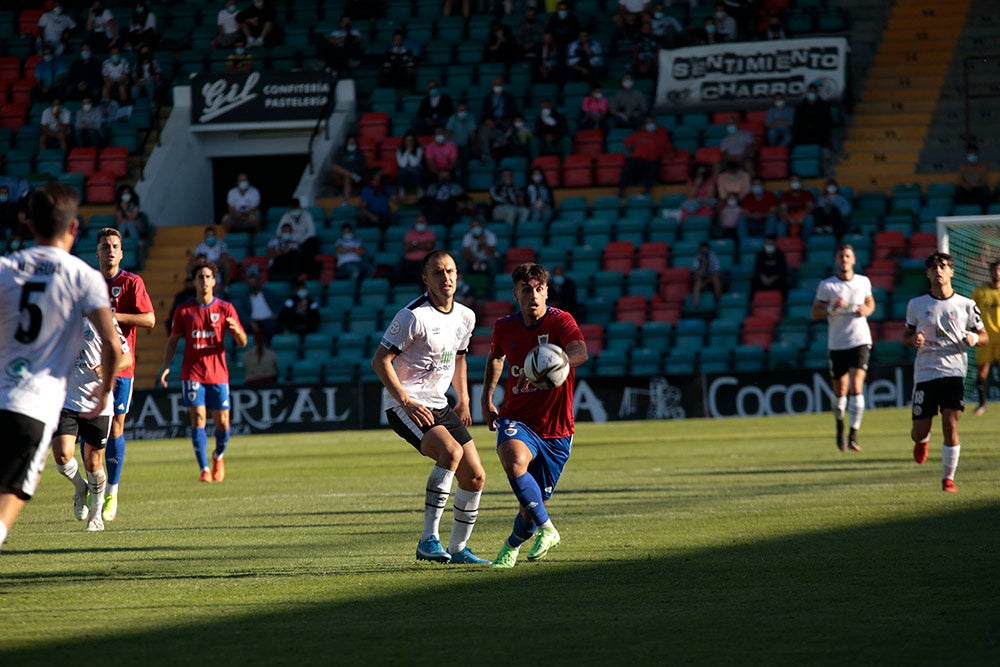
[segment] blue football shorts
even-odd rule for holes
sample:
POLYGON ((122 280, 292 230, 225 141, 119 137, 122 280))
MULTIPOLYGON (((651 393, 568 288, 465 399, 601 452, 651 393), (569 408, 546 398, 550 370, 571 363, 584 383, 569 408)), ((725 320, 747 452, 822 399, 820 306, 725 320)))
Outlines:
POLYGON ((509 440, 519 440, 527 446, 532 455, 532 459, 528 467, 528 472, 536 481, 542 490, 543 499, 548 500, 552 494, 571 453, 573 436, 546 439, 539 436, 524 423, 507 417, 501 417, 496 420, 497 447, 509 440))
POLYGON ((115 381, 113 392, 114 404, 114 414, 119 415, 128 414, 130 410, 133 396, 133 384, 134 378, 127 378, 117 377, 115 381))
POLYGON ((182 381, 182 406, 187 407, 205 407, 209 410, 230 410, 229 384, 205 384, 195 381, 182 381))

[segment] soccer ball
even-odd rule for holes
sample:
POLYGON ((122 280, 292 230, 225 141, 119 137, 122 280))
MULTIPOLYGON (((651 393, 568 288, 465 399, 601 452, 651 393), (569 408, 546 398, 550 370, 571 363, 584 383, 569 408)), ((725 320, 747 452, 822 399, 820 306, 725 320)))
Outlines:
POLYGON ((563 384, 569 375, 570 367, 568 357, 562 348, 556 345, 548 343, 544 343, 537 346, 530 351, 525 359, 523 371, 525 376, 530 383, 536 386, 548 389, 556 388, 563 384))

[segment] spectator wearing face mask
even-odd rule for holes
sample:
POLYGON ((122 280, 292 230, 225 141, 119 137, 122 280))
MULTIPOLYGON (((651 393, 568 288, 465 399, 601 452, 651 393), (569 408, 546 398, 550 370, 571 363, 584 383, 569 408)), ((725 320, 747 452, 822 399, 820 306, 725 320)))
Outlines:
POLYGON ((280 280, 284 277, 293 277, 301 273, 302 261, 302 254, 291 224, 280 224, 276 235, 267 243, 267 253, 269 260, 269 277, 280 280))
POLYGON ((735 161, 739 162, 748 173, 753 174, 754 168, 754 160, 756 153, 756 145, 753 135, 750 131, 739 128, 737 116, 729 116, 726 121, 726 135, 719 144, 722 162, 735 161))
POLYGON ((553 265, 548 286, 548 305, 568 312, 576 318, 581 318, 582 314, 577 295, 577 286, 574 280, 566 275, 565 268, 561 265, 553 265))
POLYGON ((727 13, 724 3, 716 3, 714 14, 714 24, 716 28, 716 33, 718 41, 723 42, 731 42, 738 40, 738 27, 736 19, 727 13))
POLYGON ((427 83, 427 93, 423 98, 417 110, 417 119, 414 127, 417 134, 421 136, 432 134, 437 127, 444 127, 454 112, 454 103, 452 97, 446 93, 438 82, 432 80, 427 83))
POLYGON ((522 191, 513 180, 513 173, 511 169, 505 168, 497 180, 490 189, 489 193, 493 220, 511 223, 523 222, 528 219, 529 210, 524 204, 524 195, 522 191))
POLYGON ((712 289, 717 303, 722 296, 721 271, 721 264, 719 258, 712 250, 708 241, 702 241, 699 245, 699 251, 692 260, 691 267, 692 305, 695 309, 699 308, 701 293, 707 289, 712 289))
POLYGON ((759 177, 751 180, 751 192, 740 200, 741 214, 739 235, 740 239, 751 237, 762 237, 775 234, 777 222, 778 197, 765 187, 763 182, 759 177))
POLYGON ((641 181, 645 193, 649 193, 659 180, 661 160, 674 152, 667 129, 656 124, 655 117, 646 116, 644 126, 623 140, 628 157, 622 173, 619 188, 619 196, 623 196, 626 187, 637 180, 641 181))
POLYGON ((827 149, 831 145, 833 122, 832 113, 829 103, 820 97, 818 87, 814 84, 808 86, 805 98, 795 110, 795 114, 792 133, 793 134, 792 145, 816 144, 827 149))
MULTIPOLYGON (((205 228, 204 239, 192 252, 191 263, 200 258, 204 258, 215 263, 219 270, 220 276, 216 279, 226 286, 230 283, 232 260, 228 253, 228 248, 225 242, 218 238, 215 227, 209 226, 205 228)), ((189 264, 188 273, 192 273, 193 266, 189 264)))
POLYGON ((87 40, 99 51, 105 51, 112 45, 117 43, 119 30, 116 20, 110 9, 106 8, 102 0, 95 0, 87 12, 86 21, 87 40))
POLYGON ((978 147, 970 143, 966 148, 966 156, 964 161, 959 164, 956 175, 957 180, 954 195, 954 201, 955 205, 966 204, 975 204, 981 207, 983 214, 987 213, 990 203, 991 197, 988 165, 980 159, 978 147))
POLYGON ((146 0, 137 0, 134 5, 124 37, 125 43, 134 50, 138 50, 144 47, 155 50, 159 41, 157 30, 157 17, 150 9, 146 0))
POLYGON ((260 228, 260 216, 261 194, 257 188, 251 185, 247 173, 239 173, 236 186, 230 189, 227 195, 228 212, 223 216, 221 223, 227 232, 247 231, 255 234, 260 228))
POLYGON ((592 87, 591 92, 581 101, 581 114, 579 120, 579 129, 590 129, 599 128, 606 134, 608 130, 610 106, 608 100, 604 96, 601 86, 597 85, 592 87))
POLYGON ((548 223, 553 214, 554 203, 554 196, 552 190, 547 181, 545 173, 542 169, 535 168, 530 171, 529 181, 526 187, 526 201, 529 211, 529 220, 535 222, 548 223))
POLYGON ((296 282, 293 294, 286 300, 279 314, 279 323, 286 332, 298 334, 302 338, 309 333, 316 333, 319 329, 320 319, 319 304, 310 294, 306 280, 301 276, 296 282))
POLYGON ((654 8, 650 22, 654 35, 661 47, 669 49, 677 46, 685 31, 683 24, 674 17, 665 13, 663 4, 658 4, 654 8))
POLYGON ((39 137, 39 149, 43 150, 56 145, 65 153, 67 149, 67 133, 70 127, 71 117, 70 112, 64 108, 59 98, 54 98, 51 103, 42 113, 40 121, 41 131, 39 137))
POLYGON ((111 100, 113 94, 122 105, 128 102, 132 75, 130 62, 122 56, 121 50, 114 45, 110 50, 109 58, 104 61, 102 65, 103 86, 102 91, 102 100, 111 100))
POLYGON ((513 126, 502 132, 493 150, 493 158, 498 159, 515 156, 529 157, 531 141, 533 136, 531 129, 527 127, 523 115, 519 113, 515 115, 513 126))
POLYGON ((230 72, 252 72, 254 69, 254 55, 248 51, 246 39, 241 33, 236 38, 233 44, 233 50, 226 58, 226 70, 230 72))
POLYGON ((636 129, 643 123, 649 109, 649 105, 645 95, 634 87, 634 82, 630 73, 623 76, 621 88, 613 95, 609 103, 609 126, 613 128, 627 127, 636 129))
POLYGON ((426 216, 420 215, 414 219, 413 227, 404 235, 402 245, 403 257, 399 265, 396 280, 397 284, 404 284, 409 285, 421 283, 422 261, 427 254, 435 248, 437 240, 435 231, 429 227, 426 216))
POLYGON ((317 235, 315 221, 310 210, 304 207, 301 200, 293 197, 289 210, 284 213, 279 221, 279 226, 286 224, 291 225, 293 236, 298 245, 304 264, 304 269, 307 274, 313 275, 318 271, 314 265, 314 258, 318 254, 320 247, 319 239, 317 235))
POLYGON ((146 238, 148 234, 148 220, 145 214, 141 212, 140 198, 133 188, 126 183, 117 188, 115 211, 116 225, 124 238, 134 237, 139 238, 146 238))
POLYGON ((79 57, 70 64, 66 85, 66 99, 78 100, 84 97, 89 97, 93 100, 100 99, 103 84, 102 65, 100 61, 93 56, 92 48, 85 42, 81 47, 79 57))
POLYGON ((541 100, 539 113, 534 126, 534 134, 539 143, 538 154, 557 154, 564 155, 568 153, 570 148, 568 135, 569 131, 567 120, 564 115, 555 108, 549 99, 541 100))
POLYGON ((551 15, 546 26, 546 32, 551 33, 556 43, 564 54, 569 45, 579 34, 581 25, 577 16, 569 10, 569 5, 565 2, 559 2, 557 5, 557 11, 551 15))
POLYGON ((790 180, 790 187, 779 197, 779 235, 784 236, 802 236, 807 217, 811 214, 815 204, 815 196, 803 186, 798 175, 792 174, 790 180))
POLYGON ((458 146, 448 138, 445 129, 439 126, 434 131, 434 141, 425 148, 424 152, 426 168, 435 181, 444 172, 452 173, 456 168, 458 161, 458 146))
POLYGON ((71 16, 64 11, 63 3, 59 0, 55 0, 51 9, 40 16, 37 25, 37 43, 40 52, 42 47, 48 46, 53 48, 55 55, 61 55, 64 51, 68 38, 77 25, 71 16))
POLYGON ((469 229, 462 238, 462 256, 465 262, 464 270, 466 274, 486 274, 491 278, 495 275, 497 267, 497 237, 493 232, 485 228, 481 220, 474 218, 470 223, 469 229))
POLYGON ((596 85, 603 77, 605 70, 605 65, 603 49, 600 43, 591 37, 587 31, 580 31, 576 40, 568 46, 566 61, 571 80, 586 81, 596 85))
POLYGON ((336 154, 331 169, 334 176, 341 179, 341 186, 344 196, 342 205, 348 205, 351 197, 360 185, 367 166, 366 158, 358 146, 358 138, 356 134, 351 134, 347 136, 344 146, 336 154))
POLYGON ((839 241, 847 231, 847 226, 852 207, 850 200, 841 193, 837 181, 831 178, 827 182, 822 195, 811 213, 811 226, 808 219, 802 235, 807 238, 814 235, 832 235, 839 241))
POLYGON ((350 224, 346 223, 341 226, 341 235, 335 245, 336 261, 336 276, 340 279, 350 279, 356 283, 362 279, 368 277, 372 274, 371 266, 366 257, 366 249, 363 242, 355 236, 354 231, 350 224))
POLYGON ((240 30, 247 40, 247 46, 252 48, 270 46, 270 41, 275 31, 277 15, 276 10, 265 0, 253 0, 252 5, 239 12, 236 16, 240 30))
POLYGON ((237 18, 238 9, 236 0, 226 0, 224 8, 217 13, 217 36, 212 42, 212 48, 226 48, 232 46, 236 41, 238 37, 242 35, 237 18))
POLYGON ((482 103, 481 121, 485 121, 491 118, 498 130, 504 130, 512 124, 515 116, 518 112, 516 100, 512 94, 506 90, 503 79, 495 78, 492 83, 492 90, 484 96, 482 103))
POLYGON ((788 290, 788 281, 789 269, 787 260, 782 250, 777 247, 775 238, 772 234, 766 238, 763 248, 757 253, 751 283, 751 295, 759 290, 778 290, 785 296, 788 290))
POLYGON ((792 140, 792 133, 795 117, 795 109, 787 104, 785 97, 782 93, 776 93, 772 105, 768 110, 765 120, 766 138, 768 146, 789 146, 792 140))
POLYGON ((68 70, 61 58, 56 57, 52 47, 46 46, 43 50, 43 57, 36 65, 34 71, 35 84, 31 91, 31 98, 33 102, 50 101, 56 97, 61 97, 62 92, 65 88, 68 70))
POLYGON ((446 122, 445 127, 447 134, 458 149, 458 167, 463 173, 470 157, 470 147, 474 145, 476 138, 476 122, 468 110, 468 105, 460 101, 455 112, 446 122))
POLYGON ((400 196, 406 196, 408 188, 412 188, 419 195, 422 191, 422 187, 425 181, 424 164, 424 150, 417 140, 415 133, 411 130, 404 135, 403 140, 396 152, 397 167, 398 167, 396 181, 400 196))

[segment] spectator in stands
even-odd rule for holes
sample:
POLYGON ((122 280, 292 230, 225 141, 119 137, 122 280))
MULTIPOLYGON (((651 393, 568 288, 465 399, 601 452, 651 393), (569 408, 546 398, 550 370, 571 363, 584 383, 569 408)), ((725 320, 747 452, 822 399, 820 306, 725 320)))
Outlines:
POLYGON ((501 63, 508 66, 519 60, 522 56, 521 46, 515 41, 511 27, 495 19, 489 26, 487 37, 482 56, 484 63, 501 63))
POLYGON ((233 45, 233 49, 226 59, 226 71, 233 72, 252 72, 255 66, 253 54, 248 51, 247 47, 246 38, 241 34, 236 37, 233 45))
POLYGON ((692 165, 691 174, 687 184, 687 196, 681 207, 681 222, 690 215, 705 216, 715 216, 716 196, 717 192, 713 166, 703 163, 696 163, 692 165))
POLYGON ((123 184, 117 187, 115 198, 115 213, 116 226, 124 238, 148 238, 149 222, 147 216, 142 212, 140 198, 130 184, 123 184))
POLYGON ((227 205, 228 209, 221 222, 227 232, 247 231, 253 233, 259 232, 261 219, 260 215, 261 193, 256 187, 250 184, 249 177, 244 171, 237 175, 237 184, 227 192, 227 205))
POLYGON ((238 38, 242 35, 237 17, 238 9, 236 0, 226 0, 225 7, 217 13, 217 20, 218 34, 212 42, 212 48, 227 48, 233 46, 238 38))
POLYGON ((71 16, 65 12, 61 0, 55 0, 51 9, 40 16, 37 25, 37 39, 36 44, 38 52, 41 53, 44 46, 50 46, 56 55, 61 55, 64 51, 70 35, 77 24, 71 16))
POLYGON ((654 37, 657 39, 661 47, 669 49, 676 47, 685 34, 685 29, 682 23, 672 16, 665 13, 663 4, 659 4, 654 7, 655 8, 649 21, 652 27, 654 37))
POLYGON ((552 267, 548 285, 548 305, 568 312, 576 317, 581 317, 581 310, 577 296, 577 287, 575 281, 567 275, 564 266, 555 263, 552 267))
POLYGON ((421 283, 422 267, 422 261, 426 254, 435 248, 437 240, 435 231, 429 227, 426 216, 420 215, 414 219, 412 228, 405 233, 402 245, 403 257, 400 262, 398 274, 396 278, 397 283, 409 285, 421 283))
POLYGON ((392 45, 386 51, 382 66, 382 84, 389 87, 409 89, 412 85, 416 64, 416 60, 412 51, 404 45, 402 32, 396 31, 392 38, 392 45))
POLYGON ((320 243, 317 235, 315 220, 310 210, 302 206, 302 202, 299 198, 293 197, 290 203, 290 207, 282 216, 279 221, 279 226, 286 224, 291 225, 293 236, 299 247, 307 274, 312 275, 316 269, 314 265, 315 257, 320 251, 320 243))
POLYGON ((472 0, 444 0, 442 10, 442 16, 450 16, 455 9, 459 7, 461 8, 461 13, 464 18, 468 19, 471 14, 472 4, 472 0))
POLYGON ((533 83, 555 83, 560 85, 565 82, 564 62, 563 49, 556 43, 552 33, 546 31, 537 47, 533 60, 532 79, 533 83))
POLYGON ((690 26, 686 32, 683 42, 683 46, 700 46, 721 43, 721 41, 718 37, 714 16, 706 16, 701 27, 690 26))
POLYGON ((581 114, 579 120, 579 129, 592 129, 597 128, 602 130, 606 134, 608 129, 609 119, 609 105, 608 100, 604 97, 601 85, 594 85, 590 93, 582 100, 581 107, 581 114))
POLYGON ((988 165, 980 159, 978 146, 974 144, 968 144, 966 148, 966 158, 957 168, 957 179, 954 200, 955 205, 974 204, 981 206, 983 215, 987 213, 990 203, 991 197, 988 165))
POLYGON ((95 0, 87 12, 86 21, 86 40, 99 52, 106 52, 111 45, 117 44, 119 33, 117 22, 110 9, 106 8, 102 0, 95 0))
POLYGON ((453 177, 450 171, 445 170, 437 172, 437 179, 428 186, 422 201, 425 215, 436 224, 440 224, 450 227, 460 219, 462 211, 468 198, 463 188, 453 177))
POLYGON ((493 220, 514 223, 527 221, 530 213, 529 209, 525 206, 524 193, 513 180, 513 171, 509 168, 504 168, 489 192, 493 220))
POLYGON ((336 265, 336 278, 341 279, 349 279, 357 283, 362 279, 372 275, 372 268, 366 257, 366 249, 363 242, 355 236, 352 226, 348 222, 341 225, 341 236, 335 243, 336 265))
POLYGON ((466 102, 460 102, 454 114, 446 121, 445 128, 448 135, 458 150, 458 165, 460 170, 464 172, 470 157, 470 147, 474 145, 476 138, 476 124, 475 120, 468 110, 466 102))
POLYGON ((503 78, 497 77, 492 81, 492 90, 483 98, 481 120, 492 119, 497 129, 502 131, 508 128, 513 122, 515 116, 518 112, 516 100, 513 95, 505 90, 503 78))
POLYGON ((146 0, 138 0, 133 6, 128 27, 123 39, 126 46, 136 50, 140 49, 144 46, 154 50, 158 46, 159 40, 157 29, 157 17, 150 9, 146 0))
POLYGON ((622 79, 622 86, 612 97, 609 103, 609 110, 610 114, 609 123, 610 127, 619 128, 626 127, 636 129, 643 123, 649 110, 649 105, 645 95, 634 87, 634 82, 631 74, 626 73, 622 79))
POLYGON ((721 0, 718 4, 722 5, 727 15, 733 18, 737 26, 736 39, 741 40, 746 39, 755 11, 758 6, 767 3, 760 3, 755 0, 721 0))
POLYGON ((551 101, 547 99, 543 99, 540 103, 539 113, 536 119, 534 130, 535 137, 539 139, 544 139, 546 135, 550 135, 551 139, 557 142, 569 137, 569 128, 565 116, 557 109, 553 105, 551 101))
POLYGON ((239 29, 246 38, 248 47, 252 48, 270 46, 276 28, 277 12, 268 0, 253 0, 252 5, 237 14, 239 29))
POLYGON ((177 308, 181 305, 196 297, 196 292, 192 275, 189 273, 185 276, 182 289, 175 294, 168 316, 165 321, 165 325, 168 336, 172 333, 172 326, 174 314, 177 308))
POLYGON ((783 40, 787 38, 785 30, 780 17, 776 13, 769 16, 758 34, 758 38, 762 40, 783 40))
POLYGON ((411 187, 418 195, 422 193, 422 187, 425 182, 424 161, 424 150, 417 140, 416 135, 412 130, 408 130, 396 152, 396 157, 398 169, 396 179, 400 196, 407 196, 407 188, 411 187))
MULTIPOLYGON (((269 339, 262 334, 254 333, 254 347, 243 355, 244 375, 244 386, 272 386, 278 382, 279 376, 279 365, 277 355, 268 345, 269 339)), ((241 322, 247 321, 241 317, 241 322)))
POLYGON ((617 13, 611 18, 615 27, 616 37, 628 40, 634 40, 639 33, 643 16, 648 15, 650 11, 650 2, 646 0, 618 0, 617 13))
POLYGON ((811 213, 815 205, 815 197, 808 189, 803 187, 800 177, 796 174, 792 174, 790 178, 790 188, 783 193, 779 199, 779 234, 783 236, 801 236, 807 218, 811 213))
POLYGON ((851 201, 840 192, 839 185, 835 179, 829 178, 826 183, 823 195, 812 210, 811 219, 807 218, 806 227, 803 231, 803 236, 807 238, 814 235, 832 235, 839 241, 847 231, 847 227, 852 208, 851 201))
POLYGON ((751 295, 759 290, 777 290, 781 292, 784 298, 787 294, 789 269, 787 261, 783 251, 777 247, 775 236, 771 235, 765 239, 764 247, 757 253, 751 282, 751 295))
POLYGON ((341 188, 343 192, 343 205, 347 205, 356 188, 360 187, 363 176, 367 168, 367 160, 358 145, 358 136, 352 133, 347 136, 344 146, 335 155, 331 168, 332 173, 335 179, 339 178, 341 182, 341 188))
MULTIPOLYGON (((191 258, 192 263, 199 258, 204 258, 216 264, 219 269, 219 275, 216 280, 220 282, 227 287, 231 279, 232 259, 228 253, 226 242, 218 238, 215 227, 209 226, 205 228, 203 241, 193 250, 191 258)), ((192 267, 189 263, 188 272, 191 273, 192 267)))
POLYGON ((541 169, 536 167, 531 169, 528 183, 526 187, 526 201, 529 211, 529 220, 547 224, 552 217, 555 202, 553 192, 547 181, 545 172, 541 169))
POLYGON ((12 196, 10 187, 5 184, 0 186, 0 240, 4 244, 0 249, 4 252, 20 249, 20 238, 17 233, 23 223, 20 204, 15 196, 12 196), (12 247, 11 242, 17 238, 17 247, 12 247))
POLYGON ((529 6, 524 9, 524 13, 522 21, 518 26, 515 36, 515 39, 520 46, 520 55, 519 60, 533 62, 537 56, 538 48, 541 43, 544 29, 542 24, 537 19, 536 10, 534 6, 529 6))
POLYGON ((437 128, 444 127, 454 113, 454 103, 452 97, 443 91, 437 81, 432 80, 427 83, 427 92, 421 101, 417 111, 417 119, 414 127, 417 135, 422 136, 433 134, 437 128))
POLYGON ((492 279, 497 269, 497 238, 495 233, 487 229, 479 218, 473 218, 470 222, 468 230, 463 237, 462 244, 462 255, 464 262, 463 271, 467 274, 486 274, 492 279))
POLYGON ((804 101, 796 108, 792 132, 793 136, 792 141, 793 145, 816 144, 828 149, 831 145, 833 121, 831 105, 820 97, 818 85, 812 84, 808 86, 804 101))
POLYGON ((377 226, 383 230, 395 224, 394 208, 399 204, 394 188, 385 182, 385 174, 381 168, 374 168, 372 172, 368 184, 362 188, 358 213, 359 221, 366 226, 377 226))
POLYGON ((445 129, 439 126, 434 129, 434 141, 427 146, 424 152, 425 156, 425 165, 432 179, 446 173, 450 176, 454 173, 458 163, 458 146, 448 138, 445 129))
POLYGON ((279 321, 283 329, 291 333, 297 334, 302 338, 309 333, 314 333, 318 331, 320 322, 319 304, 310 294, 305 276, 300 276, 296 282, 293 294, 288 298, 279 314, 279 321))
POLYGON ((101 71, 103 79, 101 99, 111 101, 114 92, 118 102, 123 105, 128 102, 130 89, 131 75, 131 66, 129 61, 122 56, 120 48, 116 46, 111 46, 109 54, 109 58, 103 62, 101 71))
POLYGON ((132 99, 138 99, 144 91, 146 96, 152 103, 159 99, 162 80, 162 72, 159 62, 155 59, 149 46, 144 45, 139 48, 134 84, 132 90, 132 99))
POLYGON ((761 178, 753 178, 751 182, 751 192, 740 200, 741 213, 739 235, 740 239, 751 237, 761 237, 776 234, 777 220, 778 199, 775 194, 766 188, 761 178))
POLYGON ((547 24, 546 31, 552 34, 555 41, 563 54, 565 54, 568 47, 571 42, 578 37, 581 28, 581 24, 577 16, 569 10, 569 5, 565 2, 559 2, 557 5, 557 11, 551 15, 547 24))
POLYGON ((258 271, 249 271, 246 280, 249 293, 236 304, 241 323, 246 324, 248 329, 265 343, 269 343, 279 326, 278 315, 282 306, 282 301, 269 290, 263 287, 258 271))
POLYGON ((707 240, 700 241, 698 252, 692 260, 691 267, 692 306, 696 309, 699 307, 701 294, 705 289, 712 288, 717 304, 722 294, 721 267, 719 259, 707 240))
POLYGON ((795 117, 795 109, 787 105, 787 101, 782 93, 778 92, 774 97, 772 105, 768 110, 765 120, 766 136, 767 144, 771 146, 789 146, 792 140, 792 133, 795 117))
POLYGON ((570 44, 567 51, 567 67, 571 80, 586 81, 595 85, 599 83, 603 77, 605 70, 605 63, 601 44, 589 36, 587 31, 581 29, 577 39, 570 44))
POLYGON ((638 78, 649 79, 655 78, 658 68, 660 45, 653 32, 652 24, 647 20, 642 23, 638 34, 633 40, 631 46, 631 65, 633 74, 638 78))
POLYGON ((350 16, 345 15, 341 18, 338 28, 330 32, 326 39, 324 61, 332 68, 340 72, 345 72, 360 64, 364 55, 361 32, 354 27, 350 16))
POLYGON ((619 182, 619 196, 623 198, 625 188, 637 180, 641 181, 645 194, 651 193, 652 188, 659 180, 661 160, 674 152, 667 129, 657 125, 655 118, 651 116, 646 116, 644 126, 624 139, 625 150, 628 156, 619 182))
POLYGON ((722 42, 731 42, 736 41, 739 37, 739 32, 737 20, 727 12, 727 8, 724 3, 720 2, 715 4, 714 20, 715 30, 717 41, 722 42))
POLYGON ((738 161, 732 160, 725 163, 725 168, 719 175, 716 181, 717 195, 718 199, 724 201, 731 195, 735 196, 739 201, 750 192, 751 181, 751 177, 749 173, 743 169, 741 164, 738 161))
POLYGON ((89 97, 95 100, 100 98, 103 85, 102 64, 97 59, 93 58, 92 50, 89 44, 85 43, 81 46, 80 57, 70 64, 66 88, 66 99, 76 100, 85 97, 89 97))
POLYGON ((281 223, 275 236, 269 240, 266 248, 269 260, 268 269, 269 276, 273 279, 281 279, 281 277, 293 277, 300 274, 302 266, 302 255, 299 243, 296 241, 294 232, 290 223, 281 223))
POLYGON ((49 102, 55 97, 61 97, 66 84, 68 69, 60 58, 56 57, 54 50, 51 46, 44 46, 42 59, 35 65, 34 74, 35 83, 31 91, 32 102, 44 101, 49 102))
POLYGON ((740 241, 740 229, 743 210, 740 204, 741 199, 735 194, 731 194, 724 198, 720 197, 715 210, 715 223, 718 236, 722 238, 732 238, 737 245, 740 241))
POLYGON ((513 125, 506 130, 500 133, 493 147, 493 158, 498 159, 515 156, 529 157, 533 135, 532 131, 527 127, 522 113, 517 113, 513 125))
POLYGON ((67 149, 67 137, 70 127, 71 119, 70 112, 65 109, 60 98, 56 97, 52 99, 51 103, 42 113, 40 121, 41 132, 39 136, 39 148, 43 150, 57 145, 65 153, 67 149))
POLYGON ((738 123, 738 116, 731 115, 726 118, 726 135, 719 144, 722 162, 736 161, 741 163, 744 170, 751 174, 754 173, 754 166, 757 147, 752 133, 748 130, 740 129, 738 123))

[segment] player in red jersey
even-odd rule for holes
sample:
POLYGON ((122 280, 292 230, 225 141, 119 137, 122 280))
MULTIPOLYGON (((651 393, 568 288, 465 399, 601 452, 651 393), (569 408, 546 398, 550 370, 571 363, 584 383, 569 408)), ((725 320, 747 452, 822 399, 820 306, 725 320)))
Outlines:
POLYGON ((247 336, 232 304, 214 297, 214 290, 218 268, 214 263, 200 258, 193 265, 193 276, 196 295, 194 299, 178 307, 173 318, 171 335, 165 347, 163 361, 159 373, 160 384, 166 388, 171 363, 182 336, 185 342, 181 372, 182 404, 189 409, 192 429, 191 435, 203 482, 222 482, 225 475, 223 456, 229 441, 230 419, 229 378, 224 338, 226 329, 241 348, 247 344, 247 336), (211 410, 215 426, 216 446, 213 456, 213 470, 209 472, 207 460, 207 410, 211 410))
POLYGON ((573 368, 587 362, 588 354, 583 336, 572 314, 546 305, 549 274, 541 265, 527 262, 516 268, 512 276, 514 287, 513 294, 520 307, 520 313, 499 319, 494 328, 482 395, 482 412, 488 426, 497 432, 497 452, 520 507, 511 535, 507 538, 494 562, 494 567, 509 568, 515 565, 520 545, 537 532, 528 560, 540 559, 561 540, 544 506, 551 496, 570 454, 574 429, 573 407, 575 372, 572 368, 567 379, 560 387, 549 389, 533 386, 523 375, 524 361, 531 349, 542 343, 551 343, 563 348, 573 368), (493 405, 493 395, 503 371, 505 359, 509 367, 504 402, 499 410, 493 405))
POLYGON ((135 366, 135 356, 137 328, 151 328, 155 326, 155 315, 153 306, 142 278, 136 274, 121 269, 120 265, 123 258, 122 237, 119 231, 113 228, 104 228, 97 233, 98 246, 96 252, 100 268, 108 287, 112 312, 133 354, 130 366, 119 373, 115 383, 114 396, 114 413, 105 454, 107 470, 107 485, 102 512, 103 521, 114 521, 117 513, 119 483, 126 450, 124 431, 125 418, 131 407, 135 366))

